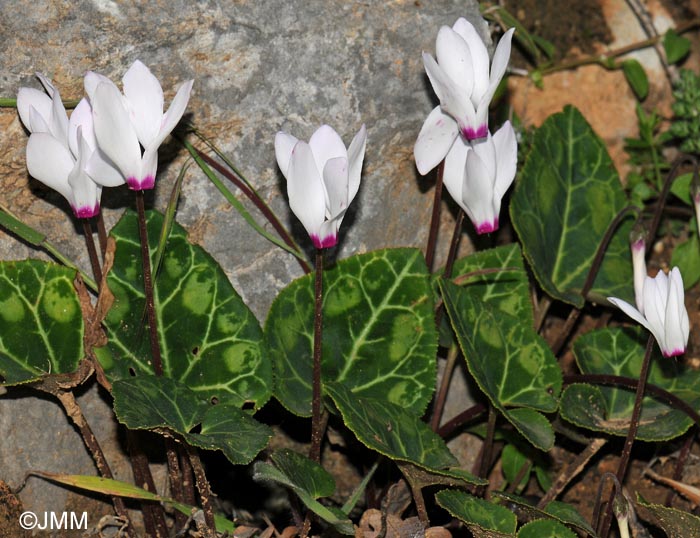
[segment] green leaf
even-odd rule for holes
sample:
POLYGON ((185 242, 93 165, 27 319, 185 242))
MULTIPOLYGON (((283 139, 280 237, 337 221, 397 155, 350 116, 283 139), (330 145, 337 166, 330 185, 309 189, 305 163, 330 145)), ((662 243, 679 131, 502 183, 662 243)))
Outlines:
MULTIPOLYGON (((174 222, 167 244, 160 273, 154 277, 154 292, 164 376, 179 381, 206 399, 216 398, 220 403, 231 402, 239 406, 249 401, 258 409, 270 398, 272 381, 269 361, 262 358, 262 331, 257 320, 231 285, 225 273, 212 257, 201 248, 188 241, 186 231, 174 222)), ((128 211, 111 231, 117 245, 114 266, 108 277, 108 286, 115 296, 115 302, 105 321, 110 341, 109 345, 96 352, 110 379, 125 379, 135 373, 139 375, 151 374, 149 332, 146 321, 140 248, 136 213, 128 211)), ((147 228, 152 261, 163 223, 163 215, 150 210, 147 214, 147 228)))
POLYGON ((687 56, 690 50, 690 42, 688 39, 681 36, 672 29, 669 29, 666 33, 663 40, 663 44, 667 60, 671 64, 677 63, 687 56))
MULTIPOLYGON (((523 252, 542 288, 552 297, 581 308, 584 303, 581 292, 599 246, 610 224, 627 203, 614 165, 604 145, 577 109, 568 105, 563 112, 550 116, 535 133, 533 145, 516 183, 510 206, 511 219, 523 246, 523 252)), ((628 239, 632 223, 628 218, 614 235, 588 299, 601 302, 609 295, 632 301, 632 270, 628 239)))
POLYGON ((693 203, 690 192, 690 187, 693 177, 693 173, 686 173, 676 177, 672 182, 670 190, 674 195, 689 206, 693 206, 693 203))
POLYGON ((519 493, 527 485, 532 467, 532 463, 515 445, 509 444, 503 448, 501 456, 502 472, 508 484, 513 484, 524 467, 525 471, 515 489, 519 493))
POLYGON ((575 527, 587 533, 591 536, 596 537, 597 535, 587 519, 573 506, 567 503, 558 501, 551 501, 545 508, 545 512, 562 522, 573 527, 575 527))
POLYGON ((461 288, 444 279, 440 285, 446 309, 463 353, 469 370, 476 382, 492 403, 534 445, 543 450, 551 448, 554 438, 553 430, 547 419, 536 411, 555 412, 558 404, 557 398, 562 386, 561 371, 550 349, 529 323, 523 323, 521 319, 493 309, 490 304, 473 297, 468 288, 461 288))
POLYGON ((622 61, 622 69, 628 83, 638 99, 642 101, 647 97, 649 89, 649 84, 647 76, 641 64, 635 59, 622 61))
POLYGON ((666 507, 662 505, 654 504, 648 502, 638 494, 637 497, 637 502, 651 512, 658 522, 660 527, 664 530, 668 538, 686 538, 700 536, 700 518, 690 513, 678 509, 666 507))
POLYGON ((524 320, 533 320, 533 310, 530 295, 530 285, 520 248, 517 242, 487 250, 481 251, 459 259, 455 261, 452 273, 452 281, 458 280, 460 285, 467 286, 474 297, 490 304, 495 309, 514 316, 522 316, 524 320), (475 272, 502 269, 502 271, 479 274, 475 274, 465 279, 464 277, 475 272))
POLYGON ((541 538, 545 537, 550 538, 577 538, 576 534, 575 534, 564 525, 556 521, 549 519, 540 519, 525 524, 519 529, 517 536, 519 538, 541 538))
POLYGON ((113 385, 114 409, 119 421, 131 429, 145 429, 150 430, 166 428, 181 435, 189 444, 209 450, 221 450, 233 464, 247 464, 266 446, 272 435, 271 429, 255 420, 234 403, 221 403, 214 406, 202 399, 201 395, 181 383, 169 378, 149 375, 140 376, 116 381, 113 385))
MULTIPOLYGON (((671 261, 671 266, 678 266, 683 277, 684 288, 688 290, 694 286, 700 279, 700 244, 697 233, 692 233, 687 241, 676 245, 673 251, 671 261)), ((690 222, 691 229, 697 229, 695 217, 690 222)))
MULTIPOLYGON (((401 406, 373 398, 362 397, 352 393, 350 389, 339 383, 327 383, 326 390, 342 415, 344 424, 355 434, 359 441, 371 449, 392 459, 410 463, 430 471, 440 471, 456 466, 458 462, 448 449, 444 441, 413 413, 401 406)), ((458 475, 449 475, 458 480, 481 484, 481 480, 467 473, 463 472, 458 475)))
POLYGON ((261 482, 270 481, 279 483, 293 490, 304 504, 321 518, 333 526, 342 533, 348 535, 354 535, 354 528, 352 522, 343 514, 339 514, 337 510, 324 506, 315 499, 332 495, 335 490, 335 482, 332 476, 318 464, 301 455, 290 450, 282 450, 273 453, 271 457, 274 464, 263 462, 256 462, 254 469, 254 479, 261 482))
POLYGON ((515 537, 517 522, 516 516, 507 508, 473 496, 465 492, 454 490, 442 490, 435 495, 437 503, 455 517, 464 522, 476 538, 496 538, 515 537))
MULTIPOLYGON (((638 378, 643 360, 648 332, 639 329, 623 328, 612 328, 592 331, 581 336, 574 342, 573 350, 579 367, 584 374, 604 374, 638 378)), ((605 386, 601 387, 583 384, 571 384, 564 393, 560 406, 561 416, 568 421, 585 428, 620 436, 627 435, 635 397, 634 391, 605 386)), ((648 396, 644 399, 637 438, 647 441, 664 441, 680 436, 692 425, 692 421, 682 412, 648 396)), ((655 346, 648 382, 664 389, 696 407, 700 404, 700 372, 684 369, 678 362, 663 358, 655 346)))
POLYGON ((0 262, 0 318, 2 322, 0 336, 0 382, 8 386, 35 380, 46 374, 57 374, 74 372, 83 356, 83 320, 79 301, 73 285, 75 271, 58 265, 36 260, 0 262))
MULTIPOLYGON (((340 261, 334 268, 324 271, 322 382, 339 381, 358 395, 375 398, 394 403, 417 415, 423 412, 433 393, 436 371, 437 336, 429 275, 421 252, 416 249, 386 249, 355 256, 340 261)), ((265 326, 265 337, 275 372, 275 397, 290 411, 303 417, 311 414, 314 295, 313 291, 314 275, 307 275, 293 282, 282 290, 271 306, 265 326)))

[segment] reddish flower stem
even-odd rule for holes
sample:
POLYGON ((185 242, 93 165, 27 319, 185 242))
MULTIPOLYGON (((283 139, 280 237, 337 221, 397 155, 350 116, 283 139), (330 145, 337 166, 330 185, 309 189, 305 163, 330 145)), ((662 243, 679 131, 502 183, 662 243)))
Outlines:
POLYGON ((323 320, 322 313, 323 291, 323 270, 324 258, 322 249, 316 249, 314 291, 315 300, 314 321, 314 339, 312 385, 312 424, 311 445, 308 457, 316 462, 320 462, 321 446, 325 427, 322 418, 322 399, 321 376, 322 348, 322 328, 323 320))
POLYGON ((99 290, 102 279, 102 273, 93 236, 92 226, 89 220, 90 219, 82 218, 80 220, 82 224, 86 245, 92 269, 93 274, 99 290))
POLYGON ((444 159, 438 166, 431 219, 425 258, 429 272, 432 272, 432 268, 434 261, 437 239, 440 221, 440 215, 443 185, 444 159))

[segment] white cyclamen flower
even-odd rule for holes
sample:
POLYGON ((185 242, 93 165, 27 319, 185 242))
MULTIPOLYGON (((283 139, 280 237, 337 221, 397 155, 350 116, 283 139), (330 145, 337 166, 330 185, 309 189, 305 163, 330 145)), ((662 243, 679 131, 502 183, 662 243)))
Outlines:
POLYGON ((92 104, 96 138, 101 149, 114 163, 121 173, 121 179, 115 182, 94 178, 105 186, 115 186, 125 183, 133 190, 153 189, 157 169, 158 149, 180 120, 185 111, 194 80, 187 81, 180 86, 167 112, 163 113, 164 99, 162 88, 157 79, 143 63, 136 60, 122 78, 124 94, 106 77, 90 72, 85 76, 85 88, 92 104))
POLYGON ((618 307, 629 316, 649 330, 657 341, 664 357, 673 357, 684 353, 689 339, 689 318, 684 302, 684 290, 682 278, 678 268, 674 267, 668 275, 660 270, 655 278, 646 276, 643 286, 641 311, 621 299, 608 297, 609 301, 618 307))
POLYGON ((415 161, 419 172, 424 175, 435 167, 444 157, 460 135, 466 141, 479 139, 488 136, 488 106, 506 70, 510 55, 513 28, 509 29, 500 40, 490 64, 487 49, 473 25, 461 17, 452 27, 444 26, 439 31, 436 43, 437 62, 430 54, 423 53, 425 69, 440 103, 430 114, 422 127, 414 148, 415 161))
POLYGON ((114 177, 119 174, 96 148, 90 105, 86 99, 81 100, 71 115, 69 120, 58 91, 45 76, 37 74, 47 93, 31 88, 19 88, 17 100, 17 105, 20 118, 31 134, 27 146, 26 154, 28 170, 31 176, 57 191, 67 199, 75 215, 80 218, 89 218, 98 214, 100 206, 101 186, 94 182, 89 171, 89 161, 95 163, 95 169, 100 171, 105 177, 114 177))
POLYGON ((498 229, 501 204, 502 198, 514 179, 517 165, 517 139, 512 125, 508 121, 492 136, 489 132, 484 140, 473 142, 466 142, 460 139, 455 142, 446 157, 443 174, 444 184, 450 194, 471 219, 478 234, 489 233, 498 229))
POLYGON ((323 125, 313 133, 308 143, 304 142, 285 132, 278 132, 275 138, 275 149, 278 166, 286 179, 290 208, 301 222, 317 248, 328 248, 336 245, 339 228, 347 209, 359 190, 362 167, 366 144, 366 130, 363 124, 347 150, 340 136, 329 125, 323 125))

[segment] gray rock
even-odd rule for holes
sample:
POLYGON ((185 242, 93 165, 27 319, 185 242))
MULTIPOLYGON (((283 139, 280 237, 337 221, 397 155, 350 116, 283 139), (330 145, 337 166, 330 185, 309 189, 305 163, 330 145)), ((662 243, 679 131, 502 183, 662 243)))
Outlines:
MULTIPOLYGON (((20 86, 40 87, 33 73, 40 70, 52 79, 67 99, 82 97, 82 75, 90 68, 117 81, 136 58, 145 62, 163 83, 167 105, 180 81, 195 78, 193 95, 188 108, 188 118, 227 153, 294 233, 297 241, 308 248, 309 241, 298 222, 288 211, 283 179, 275 164, 273 134, 283 129, 305 140, 323 122, 332 125, 348 144, 363 122, 368 126, 368 142, 361 191, 342 227, 338 257, 387 246, 424 246, 431 207, 433 178, 419 178, 412 160, 412 147, 423 121, 436 102, 422 67, 421 50, 433 52, 439 26, 452 23, 461 15, 473 20, 480 18, 476 1, 385 2, 335 1, 183 1, 133 3, 108 0, 61 2, 16 0, 2 13, 3 66, 0 70, 0 96, 12 97, 20 86)), ((302 272, 292 256, 282 252, 252 231, 195 166, 188 172, 177 219, 190 230, 192 237, 216 258, 261 321, 276 293, 302 272)), ((16 485, 28 468, 93 473, 94 469, 82 445, 56 403, 34 398, 1 399, 0 404, 0 478, 16 485)), ((3 180, 0 202, 45 233, 84 268, 90 267, 66 202, 27 177, 24 158, 26 135, 13 109, 0 111, 0 142, 4 148, 0 168, 3 180)), ((162 209, 186 155, 175 141, 162 148, 155 205, 162 209)), ((59 510, 67 501, 64 489, 44 484, 23 490, 22 501, 31 509, 59 510)), ((122 188, 104 192, 103 201, 108 226, 116 221, 124 206, 131 203, 131 194, 122 188)), ((8 235, 0 234, 0 258, 9 260, 39 255, 8 235)), ((449 241, 451 214, 443 217, 443 242, 449 241)), ((96 421, 110 423, 109 413, 95 414, 96 421)), ((93 397, 91 405, 106 405, 93 397)))

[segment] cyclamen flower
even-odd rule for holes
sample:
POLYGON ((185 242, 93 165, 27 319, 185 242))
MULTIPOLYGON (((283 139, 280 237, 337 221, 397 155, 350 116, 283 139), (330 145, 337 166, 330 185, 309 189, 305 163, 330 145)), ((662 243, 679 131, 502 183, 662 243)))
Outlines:
POLYGON ((642 295, 642 308, 638 310, 628 303, 618 298, 608 298, 609 301, 618 307, 630 317, 648 329, 653 335, 658 343, 664 357, 671 357, 684 354, 689 337, 689 318, 684 302, 684 291, 682 278, 678 268, 674 267, 667 276, 662 270, 653 278, 646 276, 644 281, 642 295))
POLYGON ((514 179, 517 165, 517 139, 512 125, 508 121, 492 136, 489 132, 484 140, 471 143, 460 139, 455 142, 446 157, 443 174, 443 182, 450 194, 471 219, 478 234, 489 233, 499 229, 499 216, 502 198, 514 179))
POLYGON ((21 121, 31 133, 27 146, 26 154, 28 170, 31 176, 57 191, 67 199, 75 215, 79 218, 89 218, 98 214, 100 207, 101 186, 94 182, 89 171, 89 162, 93 162, 95 171, 99 171, 103 177, 116 177, 118 173, 96 147, 90 104, 85 98, 81 100, 71 115, 69 120, 58 91, 45 76, 37 74, 47 93, 31 88, 20 88, 17 99, 17 106, 21 121))
POLYGON ((423 53, 425 69, 440 103, 430 114, 422 127, 414 148, 415 161, 419 172, 424 175, 434 168, 446 155, 459 136, 468 141, 486 137, 488 133, 488 107, 507 67, 510 55, 513 28, 507 31, 498 44, 489 69, 489 58, 487 49, 473 25, 461 17, 452 27, 444 26, 440 29, 436 42, 437 61, 429 54, 423 53))
POLYGON ((299 140, 293 136, 284 132, 277 133, 275 140, 275 149, 278 165, 287 182, 289 201, 291 209, 303 225, 317 248, 328 248, 336 245, 339 228, 347 209, 359 190, 362 167, 366 144, 366 130, 363 124, 347 150, 340 136, 329 125, 323 125, 313 133, 308 143, 299 140))
POLYGON ((167 112, 163 113, 164 101, 162 88, 157 79, 143 63, 136 60, 122 78, 124 95, 108 78, 89 71, 85 78, 85 88, 92 105, 96 139, 101 149, 114 163, 121 173, 121 179, 114 181, 96 177, 96 181, 105 186, 115 186, 125 183, 133 190, 153 189, 157 170, 158 148, 175 127, 185 112, 194 80, 187 81, 180 86, 167 112))

